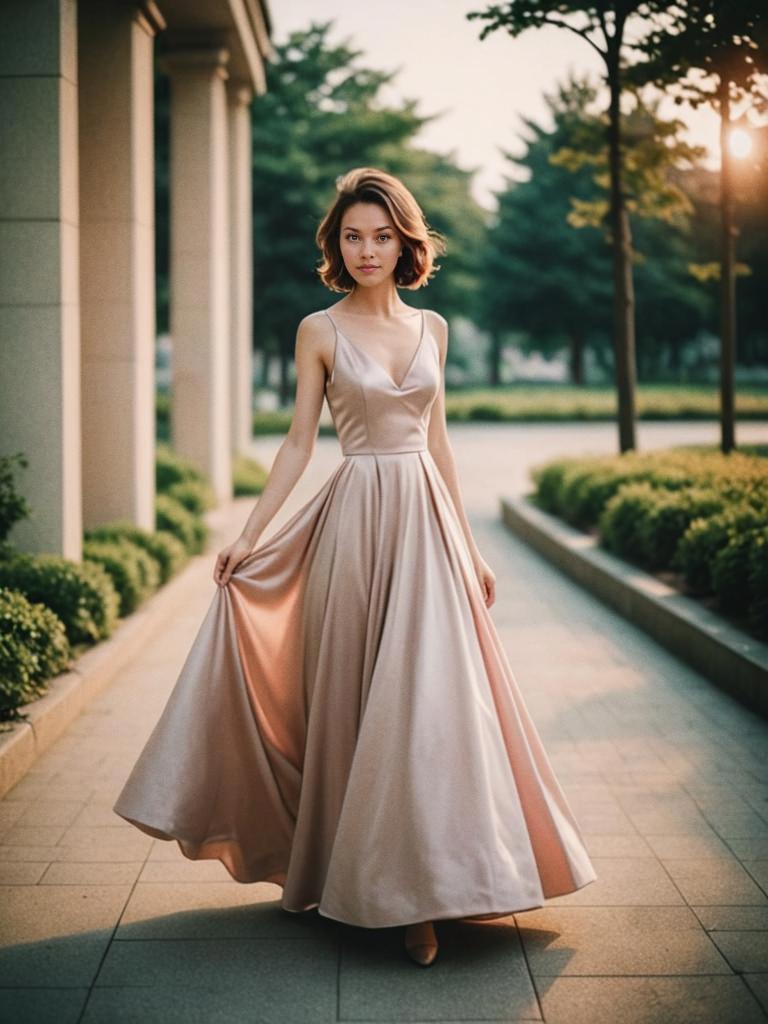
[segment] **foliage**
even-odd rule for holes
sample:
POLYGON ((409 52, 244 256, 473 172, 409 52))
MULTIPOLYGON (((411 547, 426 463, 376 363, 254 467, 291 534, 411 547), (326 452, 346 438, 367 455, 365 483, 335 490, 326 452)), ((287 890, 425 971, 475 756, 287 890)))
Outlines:
POLYGON ((47 688, 47 680, 67 668, 71 659, 71 651, 64 625, 54 612, 41 603, 29 601, 21 592, 5 587, 0 587, 0 722, 21 721, 27 717, 19 712, 19 708, 41 696, 47 688))
POLYGON ((160 577, 159 583, 165 583, 182 568, 189 558, 189 554, 177 537, 168 531, 160 530, 154 532, 145 530, 127 521, 119 520, 86 531, 84 539, 107 541, 126 539, 145 549, 158 566, 160 577))
POLYGON ((14 525, 19 521, 28 518, 31 510, 27 501, 16 489, 14 478, 14 462, 25 469, 28 465, 28 460, 22 451, 11 455, 0 455, 0 542, 5 541, 14 525))
POLYGON ((200 554, 204 549, 206 540, 209 534, 209 529, 205 521, 197 517, 180 502, 168 494, 158 493, 155 500, 155 528, 159 531, 167 531, 177 537, 189 554, 200 554))
POLYGON ((768 630, 768 462, 764 456, 730 451, 727 455, 698 445, 647 453, 627 452, 620 456, 591 456, 551 460, 533 467, 534 501, 544 509, 582 526, 597 526, 601 544, 620 556, 653 570, 681 570, 693 594, 706 595, 714 590, 718 607, 724 614, 746 617, 749 626, 761 636, 768 630))
POLYGON ((63 622, 70 645, 91 644, 110 635, 113 631, 117 621, 119 608, 119 596, 109 575, 102 566, 90 561, 76 563, 57 555, 16 553, 10 559, 0 562, 0 585, 23 593, 30 602, 45 604, 63 622))
POLYGON ((111 577, 120 597, 120 617, 126 616, 135 610, 159 585, 159 567, 146 550, 123 537, 110 540, 86 540, 83 545, 83 555, 85 559, 102 565, 111 577))
POLYGON ((207 484, 205 474, 189 459, 184 457, 174 450, 170 444, 163 443, 156 446, 155 457, 155 485, 157 493, 165 493, 175 484, 192 481, 201 484, 207 484))
POLYGON ((235 460, 233 468, 233 490, 235 496, 257 495, 262 493, 268 477, 268 472, 260 462, 239 453, 235 460))

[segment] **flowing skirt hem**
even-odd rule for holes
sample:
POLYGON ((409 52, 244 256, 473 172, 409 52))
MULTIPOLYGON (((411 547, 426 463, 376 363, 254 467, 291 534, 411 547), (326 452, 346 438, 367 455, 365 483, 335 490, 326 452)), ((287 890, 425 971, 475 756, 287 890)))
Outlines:
MULTIPOLYGON (((403 926, 429 920, 433 921, 462 919, 482 921, 499 919, 514 914, 543 907, 546 900, 577 891, 597 879, 595 875, 569 887, 562 887, 557 891, 550 891, 540 900, 501 911, 494 908, 472 907, 448 911, 443 907, 436 906, 420 912, 418 916, 405 920, 377 919, 375 923, 364 923, 359 920, 330 913, 322 907, 322 900, 310 902, 302 906, 287 906, 281 899, 280 908, 289 913, 298 914, 316 909, 322 917, 352 926, 375 929, 403 926)), ((249 873, 239 871, 234 866, 232 859, 206 850, 212 846, 220 848, 223 844, 237 848, 237 841, 224 837, 214 838, 210 837, 203 841, 193 841, 178 837, 163 829, 116 812, 127 821, 152 838, 176 842, 182 855, 190 861, 219 860, 233 879, 242 884, 271 883, 283 888, 287 875, 286 870, 277 869, 267 874, 264 869, 249 873)))

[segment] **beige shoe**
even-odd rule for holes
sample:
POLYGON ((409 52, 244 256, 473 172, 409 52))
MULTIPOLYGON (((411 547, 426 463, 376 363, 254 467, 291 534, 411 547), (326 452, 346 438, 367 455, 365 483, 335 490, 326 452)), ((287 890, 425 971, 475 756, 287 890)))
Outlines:
POLYGON ((429 921, 418 924, 406 926, 405 933, 405 946, 408 956, 415 962, 423 966, 428 966, 435 960, 438 950, 438 945, 433 926, 429 921), (430 925, 429 929, 425 929, 425 925, 430 925), (432 939, 428 938, 431 930, 432 939))

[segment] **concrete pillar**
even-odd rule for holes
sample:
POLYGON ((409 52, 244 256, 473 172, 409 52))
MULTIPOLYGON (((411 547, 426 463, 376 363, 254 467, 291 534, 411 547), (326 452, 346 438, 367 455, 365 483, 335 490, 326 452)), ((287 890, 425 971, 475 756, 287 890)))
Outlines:
POLYGON ((253 308, 252 207, 252 140, 250 104, 253 96, 252 87, 239 83, 231 83, 229 90, 230 218, 231 326, 231 430, 233 453, 246 453, 252 441, 253 308))
POLYGON ((80 430, 80 377, 78 252, 77 47, 75 0, 8 0, 3 6, 0 39, 0 121, 3 127, 3 144, 0 148, 0 452, 7 454, 23 451, 30 465, 15 478, 31 507, 31 518, 18 524, 9 539, 28 551, 53 551, 78 560, 82 549, 80 430))
POLYGON ((162 60, 171 82, 170 135, 171 252, 170 311, 172 343, 172 409, 171 430, 174 447, 206 472, 220 502, 232 497, 230 402, 230 295, 229 192, 226 69, 229 54, 225 48, 187 49, 167 53, 162 60))
POLYGON ((154 4, 142 8, 116 0, 79 0, 80 131, 80 244, 82 353, 83 510, 85 527, 123 518, 147 529, 154 529, 155 450, 154 371, 155 311, 153 100, 153 56, 155 32, 165 26, 154 4))

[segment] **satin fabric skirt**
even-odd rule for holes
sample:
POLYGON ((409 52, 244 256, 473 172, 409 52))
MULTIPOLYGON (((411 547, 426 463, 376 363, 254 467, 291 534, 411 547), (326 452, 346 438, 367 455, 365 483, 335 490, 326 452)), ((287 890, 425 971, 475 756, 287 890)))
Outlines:
POLYGON ((175 840, 188 859, 218 858, 239 882, 270 881, 282 886, 282 908, 297 912, 315 907, 325 916, 362 927, 386 927, 420 921, 483 915, 494 917, 542 905, 544 899, 576 890, 596 878, 576 823, 529 716, 482 595, 449 492, 428 450, 401 453, 347 455, 312 499, 240 564, 227 585, 217 589, 163 712, 113 808, 148 835, 175 840))

